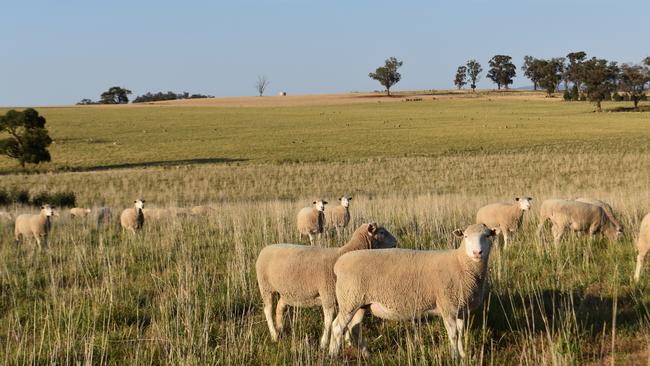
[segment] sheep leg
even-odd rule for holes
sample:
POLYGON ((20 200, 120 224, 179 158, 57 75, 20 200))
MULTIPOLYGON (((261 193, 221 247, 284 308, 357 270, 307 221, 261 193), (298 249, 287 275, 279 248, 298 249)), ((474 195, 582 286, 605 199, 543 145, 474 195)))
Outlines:
POLYGON ((42 246, 41 240, 39 235, 38 234, 34 234, 35 239, 39 248, 42 246))
POLYGON ((509 233, 507 229, 504 230, 502 229, 504 244, 503 249, 506 250, 509 242, 509 233))
POLYGON ((313 234, 309 233, 308 236, 309 236, 309 240, 311 245, 314 245, 314 238, 313 234))
POLYGON ((456 319, 456 327, 458 334, 458 339, 457 343, 458 347, 458 351, 461 358, 465 358, 464 343, 464 319, 460 317, 456 319))
POLYGON ((264 313, 271 336, 272 340, 275 342, 279 339, 273 322, 273 296, 272 292, 261 291, 262 293, 262 297, 264 304, 264 313))
POLYGON ((332 327, 329 348, 329 355, 333 357, 337 355, 341 346, 341 344, 343 333, 347 327, 356 311, 356 309, 349 311, 343 311, 339 308, 339 313, 334 321, 333 320, 332 327))
POLYGON ((331 306, 329 307, 323 307, 324 320, 323 321, 323 333, 320 342, 320 348, 324 350, 327 348, 331 333, 333 318, 334 320, 335 306, 331 306))
POLYGON ((365 309, 360 307, 355 313, 352 319, 348 325, 346 335, 350 334, 352 341, 355 346, 359 348, 362 356, 367 359, 369 357, 369 353, 367 345, 362 337, 361 330, 361 326, 365 313, 365 309))
POLYGON ((648 253, 639 251, 639 253, 637 257, 636 270, 635 268, 634 279, 637 283, 640 279, 641 272, 644 262, 644 257, 648 253))
POLYGON ((276 305, 275 316, 275 324, 278 337, 282 336, 284 325, 283 317, 287 304, 282 297, 280 297, 276 305))
POLYGON ((542 219, 542 220, 539 224, 537 230, 537 235, 541 242, 542 236, 542 232, 544 228, 546 223, 546 219, 542 219))
POLYGON ((553 224, 552 229, 554 240, 555 245, 558 245, 562 236, 564 233, 564 226, 553 224))
POLYGON ((446 329, 450 344, 451 351, 451 355, 453 360, 457 360, 459 355, 458 344, 457 316, 443 316, 443 321, 446 329))

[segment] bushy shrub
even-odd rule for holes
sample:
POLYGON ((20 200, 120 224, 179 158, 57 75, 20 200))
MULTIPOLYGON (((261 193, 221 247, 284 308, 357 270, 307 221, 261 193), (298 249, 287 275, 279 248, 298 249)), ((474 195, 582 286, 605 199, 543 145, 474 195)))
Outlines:
POLYGON ((41 192, 32 197, 31 204, 35 206, 40 206, 44 204, 49 204, 56 207, 74 207, 76 203, 76 198, 74 192, 57 192, 53 193, 41 192))

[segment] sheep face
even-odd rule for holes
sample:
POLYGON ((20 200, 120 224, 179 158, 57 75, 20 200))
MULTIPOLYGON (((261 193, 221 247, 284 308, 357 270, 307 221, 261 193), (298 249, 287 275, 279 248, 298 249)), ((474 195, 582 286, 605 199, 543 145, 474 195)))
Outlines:
POLYGON ((622 239, 623 237, 623 228, 621 227, 616 227, 615 225, 611 224, 604 230, 604 234, 609 240, 614 241, 618 241, 622 239))
POLYGON ((371 238, 371 249, 382 249, 395 248, 397 245, 397 239, 387 230, 383 227, 379 226, 375 223, 369 223, 368 226, 368 234, 371 238))
POLYGON ((348 208, 352 199, 353 198, 348 196, 344 196, 340 198, 339 199, 341 203, 341 206, 348 208))
POLYGON ((454 231, 454 235, 462 238, 462 245, 464 248, 465 253, 471 260, 480 261, 488 258, 492 243, 492 239, 496 236, 496 232, 490 229, 486 226, 482 224, 474 224, 476 225, 471 225, 465 230, 458 229, 454 231))
POLYGON ((521 198, 516 196, 515 201, 517 201, 521 210, 526 211, 531 209, 533 197, 525 197, 521 198))
POLYGON ((144 209, 144 205, 145 201, 141 199, 138 199, 134 201, 134 205, 136 209, 144 209))
POLYGON ((54 207, 47 204, 42 206, 41 207, 41 213, 45 215, 46 216, 50 217, 55 215, 54 207))
POLYGON ((323 200, 319 200, 313 202, 314 207, 319 211, 323 212, 325 208, 325 206, 328 202, 323 200))

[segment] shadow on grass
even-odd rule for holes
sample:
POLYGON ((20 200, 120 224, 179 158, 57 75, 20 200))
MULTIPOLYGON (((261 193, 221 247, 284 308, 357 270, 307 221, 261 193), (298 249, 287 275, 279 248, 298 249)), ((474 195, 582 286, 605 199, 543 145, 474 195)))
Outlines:
POLYGON ((622 107, 617 107, 612 109, 608 109, 607 111, 612 112, 650 112, 650 105, 641 105, 637 108, 631 107, 633 106, 626 107, 620 106, 622 107))
POLYGON ((115 164, 99 165, 84 167, 77 167, 63 166, 52 169, 39 169, 38 167, 25 169, 26 168, 17 168, 0 170, 0 175, 5 175, 18 173, 27 174, 36 174, 50 172, 81 172, 102 171, 118 169, 143 168, 152 167, 170 167, 186 165, 196 165, 209 164, 230 163, 243 162, 249 160, 240 158, 199 158, 195 159, 166 160, 131 163, 115 164))

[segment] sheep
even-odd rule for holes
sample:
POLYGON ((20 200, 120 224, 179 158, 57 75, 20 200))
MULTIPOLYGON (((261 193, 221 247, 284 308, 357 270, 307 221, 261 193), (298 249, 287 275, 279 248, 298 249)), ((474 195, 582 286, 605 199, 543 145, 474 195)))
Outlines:
POLYGON ((134 207, 123 210, 121 214, 120 219, 121 225, 124 230, 129 230, 135 234, 137 229, 138 230, 142 229, 144 224, 145 218, 143 213, 144 205, 145 201, 141 199, 134 200, 134 207))
POLYGON ((314 235, 318 235, 319 242, 325 226, 325 214, 324 216, 325 205, 329 202, 322 200, 313 201, 313 207, 306 207, 300 210, 297 216, 297 225, 300 236, 307 235, 309 236, 310 244, 314 245, 314 235))
POLYGON ((350 220, 350 216, 349 207, 352 196, 343 196, 339 198, 340 206, 333 207, 327 206, 324 211, 325 219, 326 224, 328 228, 334 228, 337 234, 337 238, 340 239, 342 230, 347 226, 350 220))
POLYGON ((589 198, 577 198, 575 201, 592 204, 598 206, 602 208, 609 219, 617 228, 620 232, 624 232, 624 228, 614 213, 614 211, 611 206, 607 203, 601 200, 589 198))
POLYGON ((191 215, 196 216, 205 216, 209 214, 213 211, 213 208, 208 206, 204 206, 198 205, 200 206, 195 206, 191 208, 190 213, 191 215))
POLYGON ((552 226, 552 233, 554 238, 554 242, 557 246, 567 227, 576 232, 581 232, 586 233, 592 236, 596 234, 603 234, 612 241, 617 240, 622 236, 622 232, 609 218, 602 207, 588 203, 580 202, 571 200, 555 199, 548 199, 543 202, 540 208, 540 222, 538 226, 538 235, 540 238, 546 222, 551 220, 552 226))
POLYGON ((40 214, 21 214, 16 218, 15 227, 15 239, 17 244, 20 240, 20 236, 26 237, 29 235, 33 235, 36 240, 39 247, 42 245, 47 246, 47 242, 50 230, 51 230, 51 218, 55 213, 55 207, 46 204, 40 207, 40 214))
POLYGON ((524 197, 522 198, 516 197, 514 203, 508 203, 502 202, 490 204, 482 207, 476 213, 476 224, 483 224, 496 231, 498 235, 503 235, 504 249, 506 249, 509 241, 509 232, 516 232, 521 226, 523 219, 524 212, 530 210, 533 198, 531 197, 524 197))
POLYGON ((283 329, 283 314, 287 305, 301 307, 322 306, 324 315, 323 332, 320 343, 321 348, 325 349, 329 341, 329 333, 336 306, 334 264, 341 255, 351 251, 369 249, 393 248, 397 245, 397 241, 389 231, 375 223, 362 224, 353 234, 349 242, 341 248, 325 248, 309 246, 288 244, 278 244, 266 246, 260 253, 256 262, 256 274, 259 287, 264 304, 264 312, 272 339, 276 342, 283 329), (278 292, 279 296, 275 311, 275 325, 273 319, 273 294, 278 292))
POLYGON ((641 272, 643 265, 645 256, 650 252, 650 214, 647 214, 643 219, 641 223, 639 234, 636 242, 636 246, 638 253, 636 267, 634 277, 634 279, 637 283, 640 279, 641 272))
MULTIPOLYGON (((338 259, 334 267, 336 279, 336 297, 339 307, 339 312, 332 325, 329 353, 334 357, 339 351, 343 332, 348 328, 354 334, 366 311, 380 318, 390 320, 415 320, 431 315, 438 315, 442 317, 450 343, 452 357, 465 357, 462 339, 465 321, 469 311, 476 309, 482 302, 487 291, 488 277, 488 259, 495 231, 482 224, 472 224, 464 230, 456 229, 453 234, 463 238, 459 248, 448 250, 421 250, 393 249, 377 251, 358 251, 345 254, 338 259)), ((366 345, 360 344, 362 354, 367 357, 368 353, 366 345)))
POLYGON ((149 220, 161 220, 168 219, 172 217, 172 212, 170 209, 158 208, 145 208, 142 210, 144 217, 144 219, 149 220))
POLYGON ((75 208, 70 209, 70 214, 72 217, 83 218, 87 216, 87 215, 91 213, 91 209, 85 208, 73 207, 75 208))
POLYGON ((107 224, 111 221, 113 216, 112 213, 112 209, 108 207, 100 207, 97 211, 95 218, 96 225, 99 227, 103 224, 107 224))

